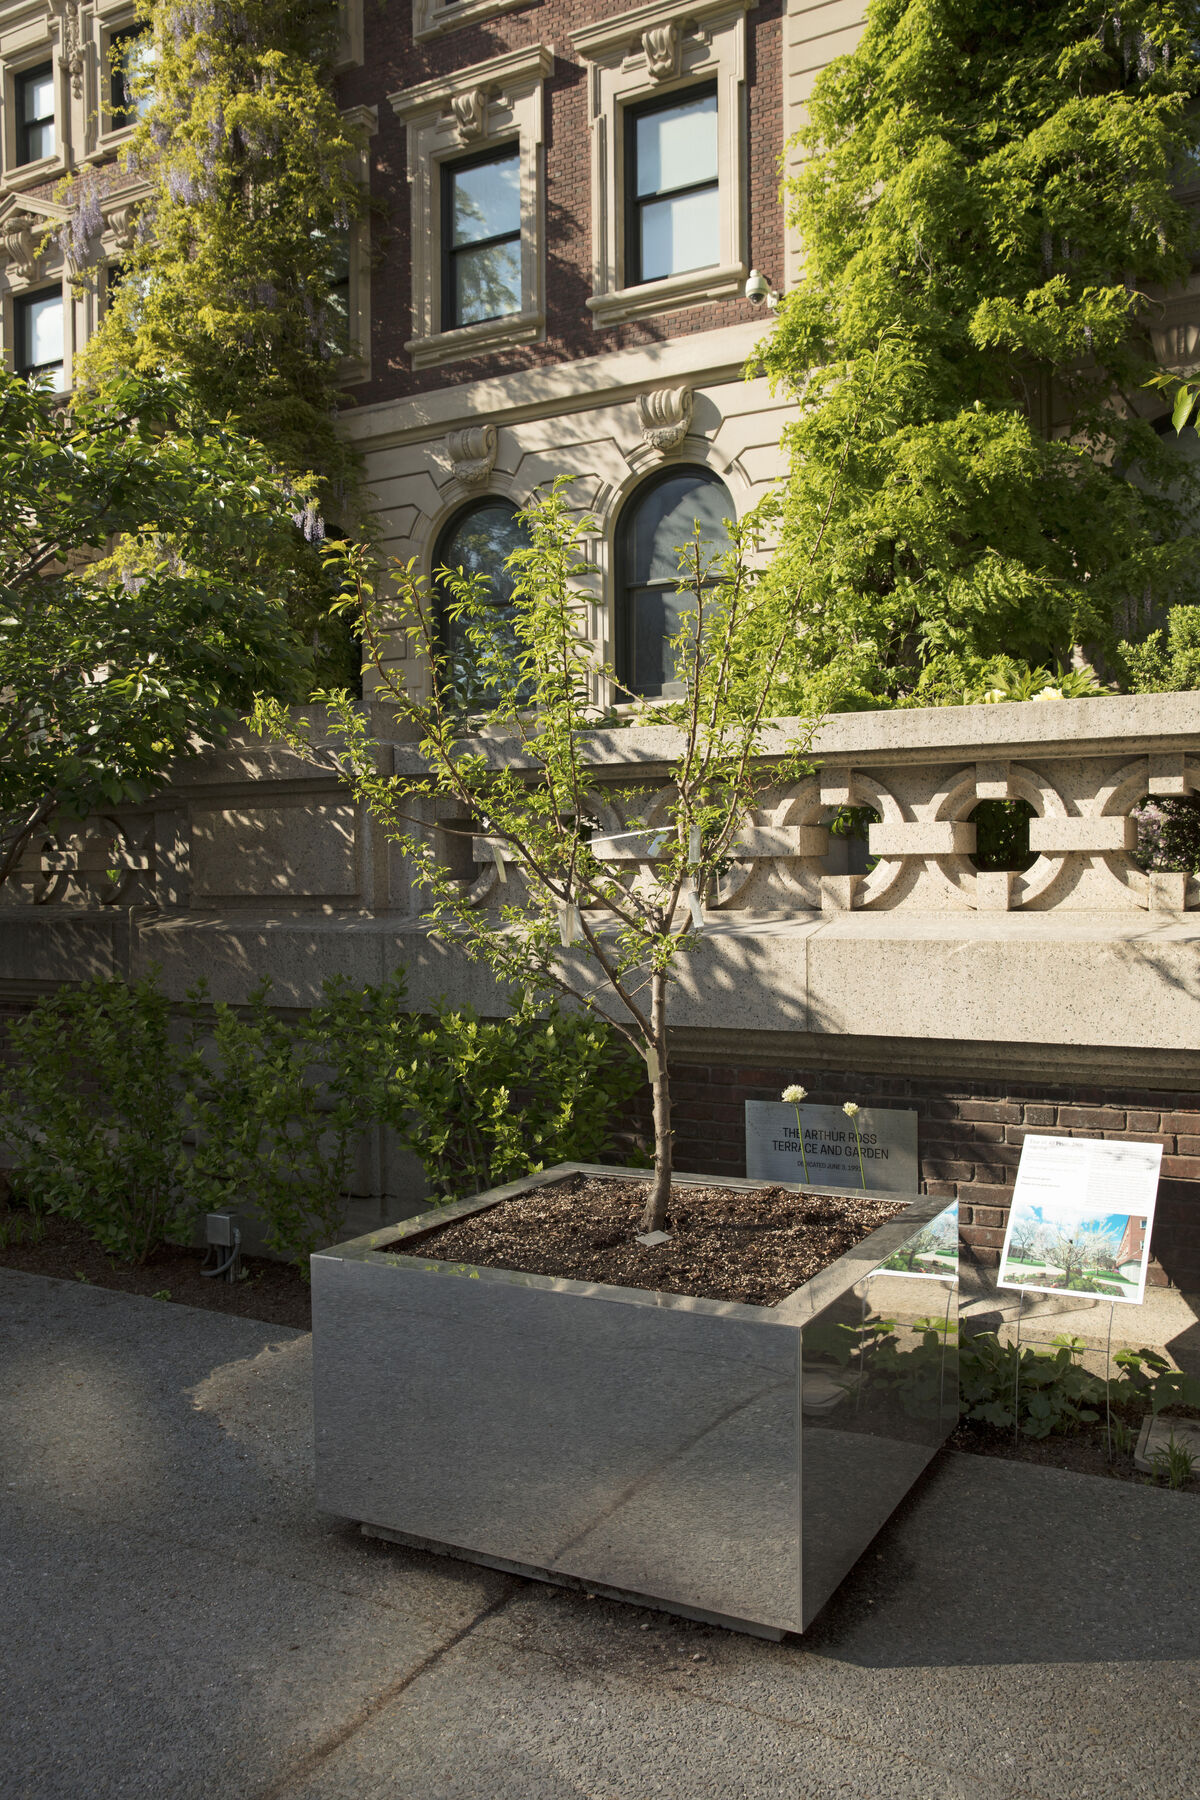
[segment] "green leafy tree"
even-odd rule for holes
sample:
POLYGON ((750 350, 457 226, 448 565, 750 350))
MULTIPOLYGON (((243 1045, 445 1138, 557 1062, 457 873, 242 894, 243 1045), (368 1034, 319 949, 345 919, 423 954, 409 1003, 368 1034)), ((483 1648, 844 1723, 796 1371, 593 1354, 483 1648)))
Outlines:
POLYGON ((0 372, 0 487, 5 503, 0 528, 0 883, 11 875, 32 836, 59 818, 81 819, 98 809, 141 800, 161 782, 173 758, 221 737, 263 691, 301 696, 309 686, 310 654, 288 626, 285 601, 302 498, 278 477, 261 446, 207 422, 179 383, 126 380, 67 409, 47 390, 0 372))
POLYGON ((855 433, 828 527, 823 581, 786 668, 794 705, 843 708, 961 701, 999 654, 1032 667, 1069 664, 1078 645, 1118 666, 1117 635, 1138 636, 1155 609, 1197 598, 1200 562, 1190 517, 1197 485, 1136 405, 1152 369, 1148 333, 1158 293, 1187 276, 1197 240, 1193 216, 1178 198, 1179 178, 1195 158, 1200 127, 1200 9, 1195 0, 1133 0, 1118 13, 1068 0, 1028 8, 983 0, 875 0, 859 47, 819 76, 801 143, 807 159, 790 186, 792 220, 804 243, 804 277, 785 301, 760 363, 800 404, 787 436, 791 471, 781 498, 777 578, 786 584, 824 508, 851 418, 855 433))
MULTIPOLYGON (((355 170, 359 150, 354 131, 338 113, 332 74, 338 38, 337 0, 141 0, 148 50, 133 65, 130 81, 141 112, 125 161, 148 188, 115 297, 81 362, 82 379, 102 386, 120 371, 180 373, 214 418, 229 418, 266 445, 279 468, 299 481, 316 472, 316 503, 309 510, 309 534, 319 535, 323 514, 357 526, 358 464, 337 426, 345 355, 352 350, 346 313, 350 234, 367 203, 355 170)), ((322 680, 350 680, 358 660, 345 630, 331 630, 320 557, 297 546, 290 607, 314 645, 322 680)), ((75 260, 82 264, 99 218, 93 178, 79 177, 68 189, 75 260)))
MULTIPOLYGON (((662 1228, 670 1195, 672 1155, 668 1022, 670 985, 680 958, 703 943, 703 899, 733 850, 740 826, 763 788, 798 777, 812 728, 785 742, 778 733, 761 760, 778 669, 805 598, 803 570, 791 592, 754 581, 738 528, 729 554, 712 558, 698 540, 681 552, 682 625, 671 642, 682 698, 652 708, 666 784, 655 799, 647 788, 614 789, 599 778, 612 742, 592 697, 597 668, 583 629, 581 540, 595 525, 571 513, 562 481, 522 514, 532 541, 506 559, 513 584, 511 607, 493 609, 487 578, 442 570, 454 635, 470 644, 476 673, 471 717, 458 706, 453 668, 429 594, 411 566, 393 568, 385 598, 378 598, 372 559, 357 547, 345 553, 353 606, 361 618, 379 701, 392 704, 407 736, 416 736, 427 773, 394 777, 361 712, 345 693, 321 695, 332 711, 335 762, 386 833, 406 850, 425 898, 427 923, 465 957, 483 962, 508 988, 567 997, 586 1010, 602 1010, 646 1064, 653 1092, 656 1165, 642 1221, 645 1231, 662 1228), (461 835, 486 837, 508 896, 496 913, 471 904, 463 884, 441 858, 429 822, 448 807, 470 820, 461 835), (433 669, 432 696, 422 701, 396 680, 386 655, 392 635, 402 630, 433 669), (634 835, 618 845, 603 839, 595 820, 606 802, 634 835)), ((259 708, 258 724, 312 755, 304 730, 276 704, 259 708)), ((822 554, 819 528, 809 551, 814 567, 822 554)))

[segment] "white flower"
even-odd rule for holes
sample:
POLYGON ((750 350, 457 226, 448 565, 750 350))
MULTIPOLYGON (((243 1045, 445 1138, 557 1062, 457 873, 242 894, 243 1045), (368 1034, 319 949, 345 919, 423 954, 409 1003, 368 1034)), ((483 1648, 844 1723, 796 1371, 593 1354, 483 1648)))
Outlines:
POLYGON ((783 1101, 798 1104, 807 1097, 807 1090, 801 1086, 793 1084, 784 1089, 781 1096, 783 1101))
POLYGON ((854 1103, 849 1101, 843 1104, 843 1111, 847 1116, 853 1120, 860 1111, 860 1107, 854 1103))
POLYGON ((1006 690, 999 688, 994 688, 987 691, 983 697, 984 704, 997 704, 1006 701, 1008 697, 1006 690))
POLYGON ((1035 701, 1060 700, 1065 698, 1061 689, 1053 686, 1048 686, 1032 697, 1035 701))

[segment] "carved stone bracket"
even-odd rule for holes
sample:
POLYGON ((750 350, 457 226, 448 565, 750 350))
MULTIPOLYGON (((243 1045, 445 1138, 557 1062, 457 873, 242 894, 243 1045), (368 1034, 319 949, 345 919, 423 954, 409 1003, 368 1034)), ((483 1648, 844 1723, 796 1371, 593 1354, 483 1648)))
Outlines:
POLYGON ((81 0, 52 0, 52 11, 59 21, 60 33, 60 45, 59 66, 71 77, 73 95, 77 99, 82 99, 85 55, 81 22, 81 0))
POLYGON ((14 213, 0 228, 0 247, 11 269, 24 281, 31 280, 37 263, 46 244, 36 234, 39 221, 28 214, 14 213))
POLYGON ((481 486, 489 480, 495 463, 498 446, 498 435, 495 425, 488 423, 479 426, 469 427, 449 433, 446 440, 446 451, 456 478, 467 486, 481 486))
POLYGON ((450 104, 460 141, 465 144, 482 138, 486 133, 489 102, 489 92, 484 86, 478 86, 451 96, 450 104))
POLYGON ((113 235, 116 248, 126 254, 132 251, 136 240, 138 209, 136 203, 127 203, 113 209, 108 217, 108 223, 113 235))
POLYGON ((656 83, 676 78, 680 71, 681 39, 680 29, 676 21, 645 30, 642 34, 642 44, 649 76, 656 83))
POLYGON ((653 390, 638 396, 637 406, 642 438, 651 449, 664 456, 679 450, 691 427, 693 407, 693 391, 688 385, 653 390))
POLYGON ((1191 366, 1200 362, 1200 321, 1176 320, 1151 331, 1151 335, 1156 356, 1160 363, 1170 366, 1191 366))

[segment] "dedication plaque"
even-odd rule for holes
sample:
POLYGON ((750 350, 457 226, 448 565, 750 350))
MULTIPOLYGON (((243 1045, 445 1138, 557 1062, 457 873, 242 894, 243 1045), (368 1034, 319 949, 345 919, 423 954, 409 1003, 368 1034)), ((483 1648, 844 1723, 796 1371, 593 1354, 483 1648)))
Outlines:
POLYGON ((917 1112, 863 1107, 852 1122, 841 1107, 775 1102, 746 1101, 745 1105, 747 1175, 748 1179, 914 1193, 918 1187, 917 1112))
POLYGON ((1033 1135, 1024 1139, 1003 1247, 998 1287, 1060 1295, 1068 1291, 1136 1305, 1143 1301, 1152 1225, 1162 1154, 1162 1145, 1033 1135))

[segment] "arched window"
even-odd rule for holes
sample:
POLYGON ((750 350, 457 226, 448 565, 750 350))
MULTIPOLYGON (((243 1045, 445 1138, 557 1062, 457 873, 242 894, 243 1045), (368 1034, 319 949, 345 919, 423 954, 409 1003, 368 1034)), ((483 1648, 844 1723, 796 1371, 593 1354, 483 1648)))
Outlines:
MULTIPOLYGON (((493 496, 470 503, 448 521, 438 538, 433 561, 434 575, 441 568, 486 576, 496 610, 502 615, 510 613, 513 582, 504 564, 511 551, 529 546, 529 534, 517 515, 517 508, 505 499, 493 496)), ((450 687, 461 704, 486 706, 496 698, 479 672, 475 652, 464 625, 451 619, 449 609, 452 597, 439 583, 434 590, 438 635, 449 664, 450 687)))
POLYGON ((688 595, 679 593, 679 549, 691 542, 698 523, 703 545, 711 552, 728 548, 726 525, 736 517, 727 489, 717 477, 698 467, 672 468, 660 472, 632 495, 619 522, 617 537, 617 583, 614 638, 614 662, 619 680, 628 693, 640 696, 673 696, 679 692, 671 643, 688 608, 688 595))

